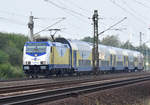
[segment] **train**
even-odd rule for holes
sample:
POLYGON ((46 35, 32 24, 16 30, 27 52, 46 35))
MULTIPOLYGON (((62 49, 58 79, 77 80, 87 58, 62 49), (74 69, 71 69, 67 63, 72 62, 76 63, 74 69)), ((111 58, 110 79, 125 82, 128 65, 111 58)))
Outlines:
MULTIPOLYGON (((40 75, 46 76, 55 75, 66 75, 64 74, 70 75, 74 74, 91 73, 93 72, 92 60, 93 54, 92 52, 93 44, 88 42, 78 40, 74 40, 62 38, 56 38, 55 41, 31 41, 25 43, 23 53, 23 69, 24 73, 28 76, 37 77, 40 75)), ((116 72, 121 71, 125 72, 138 71, 142 71, 144 68, 144 58, 143 54, 137 51, 113 47, 100 44, 98 45, 99 59, 99 66, 98 70, 102 73, 107 72, 116 72)))

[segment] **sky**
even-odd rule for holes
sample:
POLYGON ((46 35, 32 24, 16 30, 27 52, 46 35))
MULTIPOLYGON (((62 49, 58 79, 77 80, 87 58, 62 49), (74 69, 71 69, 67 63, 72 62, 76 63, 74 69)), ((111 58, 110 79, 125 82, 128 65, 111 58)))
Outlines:
MULTIPOLYGON (((80 39, 88 36, 92 37, 93 35, 93 26, 92 17, 94 10, 98 10, 99 16, 99 32, 100 32, 106 29, 112 25, 116 23, 125 17, 127 17, 127 19, 110 30, 99 36, 100 40, 108 35, 114 35, 118 36, 120 40, 124 42, 128 40, 133 44, 135 45, 139 45, 140 36, 139 33, 141 32, 143 33, 142 37, 143 43, 147 42, 147 45, 150 46, 150 42, 149 44, 150 38, 150 17, 149 13, 150 7, 150 0, 1 0, 0 3, 0 32, 19 33, 29 35, 29 30, 27 25, 29 20, 29 17, 31 14, 35 17, 34 22, 34 33, 36 33, 48 26, 49 26, 59 21, 64 17, 65 17, 65 19, 50 28, 58 28, 62 30, 56 34, 56 36, 61 35, 62 37, 74 39, 80 39), (119 29, 120 30, 115 30, 115 29, 119 29)), ((47 35, 48 37, 51 33, 47 30, 44 31, 39 34, 42 36, 47 35)))

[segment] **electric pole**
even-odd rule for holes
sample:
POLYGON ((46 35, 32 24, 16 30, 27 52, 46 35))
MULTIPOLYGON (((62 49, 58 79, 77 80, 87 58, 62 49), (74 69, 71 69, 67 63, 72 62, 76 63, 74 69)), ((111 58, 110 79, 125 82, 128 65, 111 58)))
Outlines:
POLYGON ((96 10, 94 10, 94 14, 92 18, 93 20, 94 25, 93 23, 94 27, 94 33, 93 44, 93 48, 92 52, 93 54, 92 58, 93 64, 93 70, 95 74, 96 72, 96 75, 99 69, 99 59, 98 46, 98 40, 99 42, 98 37, 98 11, 96 10))
POLYGON ((142 32, 140 32, 140 49, 142 53, 142 32))
MULTIPOLYGON (((142 60, 142 54, 141 53, 143 53, 142 42, 142 32, 140 32, 140 52, 141 52, 140 55, 140 60, 142 60)), ((144 58, 145 58, 145 57, 144 56, 144 58)), ((144 65, 145 67, 145 64, 144 65)))
POLYGON ((28 27, 30 30, 30 40, 33 41, 34 41, 33 34, 34 23, 33 19, 35 18, 32 16, 32 13, 31 16, 29 18, 28 27))

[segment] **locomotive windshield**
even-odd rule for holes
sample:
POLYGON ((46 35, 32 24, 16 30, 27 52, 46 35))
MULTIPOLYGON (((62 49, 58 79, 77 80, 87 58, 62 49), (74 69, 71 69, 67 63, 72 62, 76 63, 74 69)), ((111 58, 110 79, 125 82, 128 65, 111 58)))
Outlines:
POLYGON ((26 43, 26 53, 45 53, 46 51, 47 43, 26 43))

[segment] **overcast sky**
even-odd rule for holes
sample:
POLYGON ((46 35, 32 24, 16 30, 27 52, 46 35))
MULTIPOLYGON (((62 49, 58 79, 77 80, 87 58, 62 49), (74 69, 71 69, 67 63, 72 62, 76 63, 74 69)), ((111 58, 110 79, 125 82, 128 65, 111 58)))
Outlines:
MULTIPOLYGON (((99 32, 100 32, 106 29, 110 26, 117 22, 125 17, 127 17, 128 18, 114 28, 115 29, 121 29, 121 31, 110 30, 100 36, 100 40, 101 39, 107 35, 116 35, 123 41, 129 40, 136 45, 140 44, 139 43, 139 33, 140 31, 144 33, 143 38, 143 42, 149 41, 150 39, 150 30, 148 29, 150 26, 150 11, 149 13, 150 7, 150 0, 1 0, 0 3, 0 31, 4 32, 8 32, 21 33, 27 35, 29 34, 29 31, 27 25, 31 11, 34 17, 39 18, 34 20, 35 23, 34 32, 35 33, 50 25, 51 25, 58 21, 63 17, 66 17, 66 19, 51 28, 58 28, 62 29, 61 32, 57 33, 57 35, 59 34, 64 37, 69 38, 76 39, 80 39, 87 36, 93 36, 93 31, 92 20, 88 18, 92 17, 94 9, 97 9, 99 13, 99 32)), ((42 35, 49 35, 49 31, 44 31, 46 32, 39 33, 42 35)))

